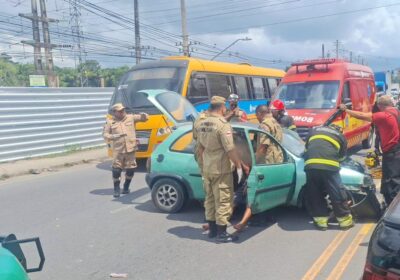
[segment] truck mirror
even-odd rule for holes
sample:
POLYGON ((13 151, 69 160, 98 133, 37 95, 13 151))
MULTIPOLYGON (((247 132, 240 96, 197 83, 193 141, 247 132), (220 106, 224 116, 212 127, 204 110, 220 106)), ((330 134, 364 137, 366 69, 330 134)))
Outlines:
POLYGON ((352 102, 350 98, 344 98, 343 102, 346 106, 348 109, 352 109, 352 102))

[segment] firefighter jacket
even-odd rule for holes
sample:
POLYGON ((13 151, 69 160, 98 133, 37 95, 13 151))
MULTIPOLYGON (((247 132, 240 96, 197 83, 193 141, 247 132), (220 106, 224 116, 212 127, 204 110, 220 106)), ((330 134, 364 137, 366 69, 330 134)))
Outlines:
POLYGON ((339 171, 340 167, 340 161, 343 161, 345 158, 347 150, 347 142, 343 134, 332 128, 328 127, 316 127, 310 134, 306 142, 306 150, 304 155, 305 165, 305 170, 315 169, 333 171, 339 171))

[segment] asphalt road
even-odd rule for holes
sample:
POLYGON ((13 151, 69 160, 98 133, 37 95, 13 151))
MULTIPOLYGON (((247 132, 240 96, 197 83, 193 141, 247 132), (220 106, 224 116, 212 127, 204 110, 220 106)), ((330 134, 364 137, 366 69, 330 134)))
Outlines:
MULTIPOLYGON (((149 191, 145 183, 143 171, 136 174, 133 183, 133 193, 113 200, 111 185, 110 162, 82 165, 55 172, 14 178, 0 183, 0 234, 15 233, 20 238, 40 236, 46 256, 45 270, 30 275, 32 280, 77 279, 109 279, 110 273, 128 273, 128 279, 298 279, 359 279, 362 273, 369 238, 374 224, 360 224, 345 233, 334 227, 325 232, 315 230, 305 212, 294 208, 279 208, 272 212, 276 222, 267 226, 250 227, 240 235, 239 243, 232 244, 216 244, 202 233, 203 210, 199 203, 193 202, 180 214, 163 214, 158 212, 151 202, 149 191)), ((29 255, 32 248, 26 248, 29 255)))

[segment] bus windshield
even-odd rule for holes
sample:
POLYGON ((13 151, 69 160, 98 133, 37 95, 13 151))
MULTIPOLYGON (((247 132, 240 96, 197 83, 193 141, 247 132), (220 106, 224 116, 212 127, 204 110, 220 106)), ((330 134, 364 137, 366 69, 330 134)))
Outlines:
POLYGON ((329 109, 336 108, 340 82, 338 81, 319 81, 317 82, 307 82, 295 83, 281 84, 277 91, 276 98, 281 100, 284 102, 287 109, 329 109))
POLYGON ((111 102, 110 107, 117 103, 123 103, 127 108, 127 112, 131 112, 139 110, 150 114, 160 114, 159 110, 151 103, 147 99, 143 94, 137 93, 142 90, 157 89, 163 89, 180 93, 182 89, 186 70, 186 68, 180 67, 161 67, 157 68, 150 68, 138 69, 130 71, 124 75, 118 87, 114 93, 111 102))

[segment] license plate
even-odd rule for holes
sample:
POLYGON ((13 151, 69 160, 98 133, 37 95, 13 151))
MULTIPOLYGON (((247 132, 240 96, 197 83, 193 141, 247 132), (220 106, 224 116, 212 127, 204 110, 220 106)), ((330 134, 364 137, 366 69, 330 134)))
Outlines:
POLYGON ((137 138, 138 143, 142 145, 147 144, 149 143, 149 139, 147 138, 137 138))

